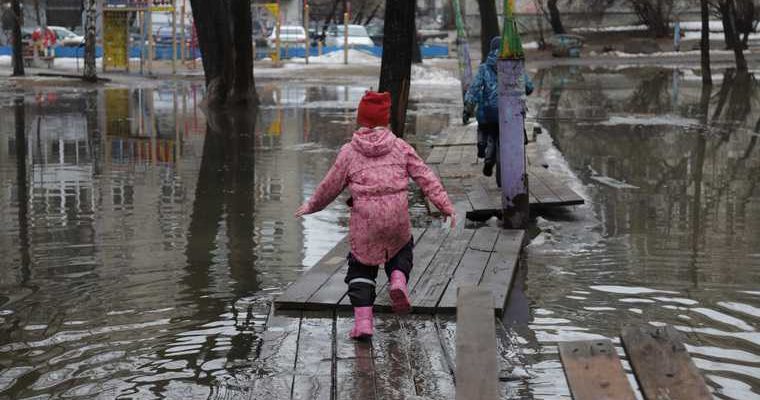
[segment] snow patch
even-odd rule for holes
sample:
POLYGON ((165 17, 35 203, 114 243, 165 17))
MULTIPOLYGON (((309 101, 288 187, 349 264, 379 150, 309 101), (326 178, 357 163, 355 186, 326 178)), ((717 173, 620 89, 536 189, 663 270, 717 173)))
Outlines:
POLYGON ((629 115, 627 116, 612 116, 606 121, 600 122, 599 125, 607 126, 628 125, 657 126, 677 126, 686 127, 699 126, 699 120, 691 118, 685 118, 673 115, 662 115, 658 116, 646 115, 629 115))
POLYGON ((411 77, 412 83, 418 85, 426 85, 430 86, 435 85, 456 86, 460 86, 460 80, 456 78, 452 72, 439 68, 422 65, 412 65, 411 77))

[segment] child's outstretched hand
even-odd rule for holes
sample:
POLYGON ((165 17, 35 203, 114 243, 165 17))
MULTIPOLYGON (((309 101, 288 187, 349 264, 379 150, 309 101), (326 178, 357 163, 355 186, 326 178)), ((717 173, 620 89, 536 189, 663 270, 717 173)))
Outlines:
POLYGON ((450 227, 452 229, 454 229, 456 226, 456 214, 452 214, 447 216, 446 217, 445 215, 444 220, 449 219, 450 227))
POLYGON ((299 218, 306 214, 307 212, 307 205, 305 204, 299 207, 294 214, 295 219, 296 218, 299 218))

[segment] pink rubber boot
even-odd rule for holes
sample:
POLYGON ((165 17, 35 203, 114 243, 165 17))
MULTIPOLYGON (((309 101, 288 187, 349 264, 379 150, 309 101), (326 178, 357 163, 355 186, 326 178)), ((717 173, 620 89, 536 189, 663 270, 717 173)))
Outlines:
POLYGON ((406 278, 403 272, 396 270, 391 272, 390 281, 390 294, 392 309, 394 313, 404 314, 407 313, 411 310, 411 306, 409 298, 406 278))
POLYGON ((354 307, 354 326, 350 334, 350 338, 359 340, 371 338, 373 335, 373 306, 368 306, 366 307, 354 307))

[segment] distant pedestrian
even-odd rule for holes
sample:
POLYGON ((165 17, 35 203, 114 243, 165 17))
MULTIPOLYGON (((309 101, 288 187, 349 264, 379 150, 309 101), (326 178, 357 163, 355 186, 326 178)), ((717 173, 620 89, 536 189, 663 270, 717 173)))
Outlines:
MULTIPOLYGON (((484 158, 483 174, 490 177, 497 160, 499 141, 498 88, 497 62, 502 39, 498 37, 491 39, 489 56, 479 67, 478 71, 465 95, 465 106, 463 114, 463 121, 467 123, 477 108, 478 135, 477 140, 477 158, 484 158)), ((526 72, 524 75, 526 95, 530 95, 534 90, 533 83, 526 72)))
POLYGON ((347 186, 350 192, 351 216, 349 226, 349 237, 351 250, 347 257, 349 266, 345 281, 348 286, 348 295, 354 310, 355 321, 350 336, 356 339, 371 337, 373 333, 373 307, 376 295, 375 284, 379 264, 384 264, 389 283, 389 292, 394 312, 405 313, 411 309, 407 285, 413 262, 413 241, 408 210, 407 189, 410 176, 416 182, 423 192, 446 217, 450 217, 451 227, 455 226, 455 211, 440 181, 409 144, 395 136, 389 127, 391 101, 389 92, 381 93, 368 91, 359 104, 357 120, 361 127, 353 134, 352 141, 342 147, 333 165, 315 191, 311 199, 295 212, 296 217, 320 211, 330 204, 347 186))

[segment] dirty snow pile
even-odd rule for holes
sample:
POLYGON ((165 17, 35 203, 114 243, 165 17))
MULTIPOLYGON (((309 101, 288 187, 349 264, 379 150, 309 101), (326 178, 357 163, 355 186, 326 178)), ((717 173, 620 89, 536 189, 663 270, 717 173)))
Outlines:
MULTIPOLYGON (((349 65, 353 64, 372 65, 380 65, 381 59, 373 55, 354 49, 349 49, 348 54, 348 61, 349 65)), ((321 56, 309 57, 309 64, 344 64, 344 52, 341 50, 324 54, 321 56)), ((305 64, 305 58, 293 58, 285 61, 290 64, 305 64)))
POLYGON ((411 77, 412 83, 416 85, 423 85, 430 86, 434 85, 451 86, 456 86, 460 85, 459 79, 455 77, 453 73, 443 69, 424 65, 412 65, 411 77))

